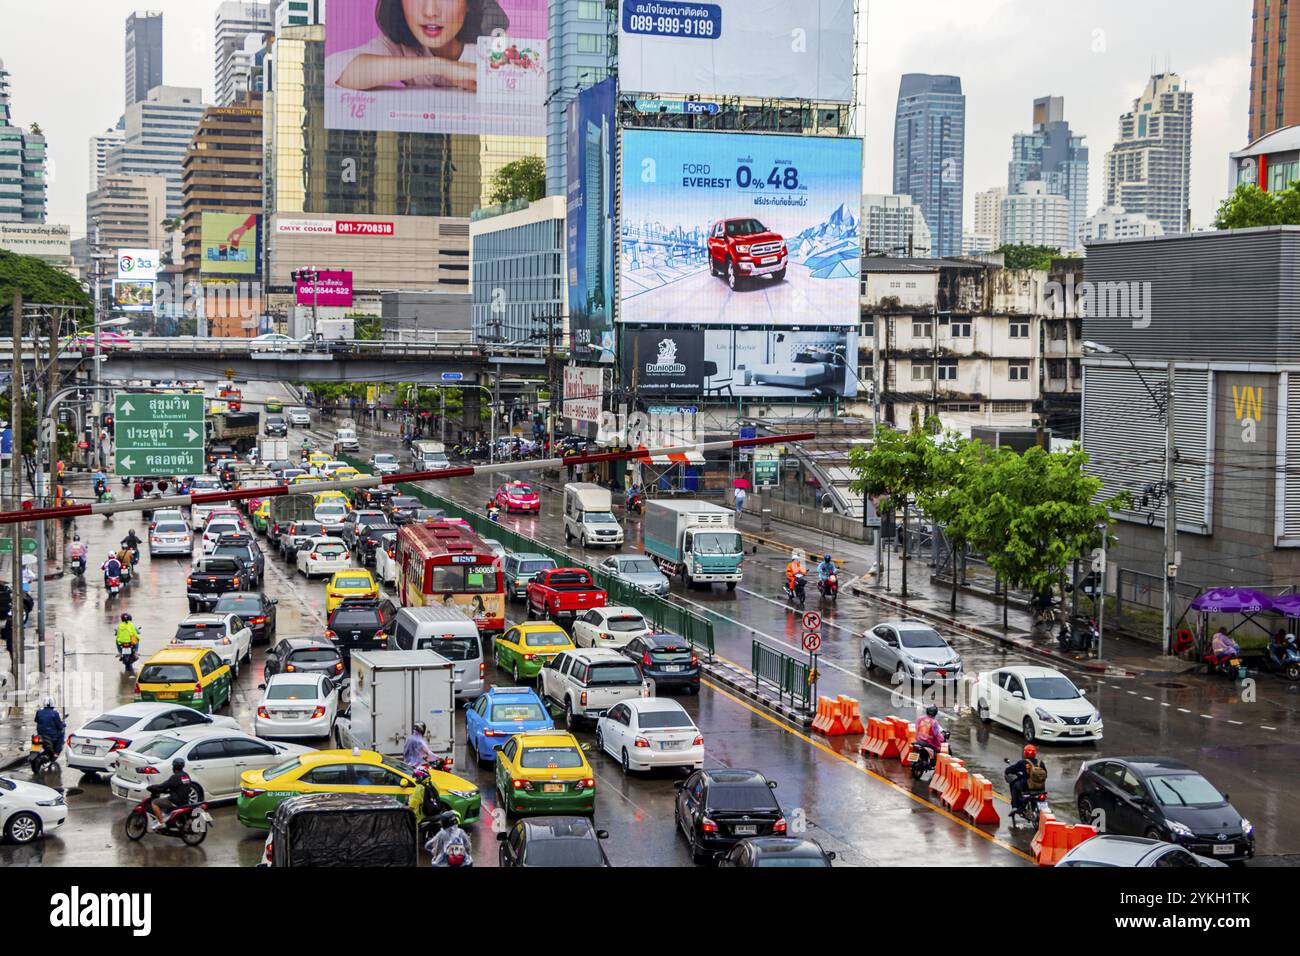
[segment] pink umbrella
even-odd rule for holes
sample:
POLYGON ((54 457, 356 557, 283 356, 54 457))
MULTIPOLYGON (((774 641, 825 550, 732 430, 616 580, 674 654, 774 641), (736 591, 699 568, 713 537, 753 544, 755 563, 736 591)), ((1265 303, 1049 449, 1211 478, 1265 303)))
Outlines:
POLYGON ((733 479, 733 487, 740 489, 749 489, 751 485, 749 480, 743 478, 733 479))

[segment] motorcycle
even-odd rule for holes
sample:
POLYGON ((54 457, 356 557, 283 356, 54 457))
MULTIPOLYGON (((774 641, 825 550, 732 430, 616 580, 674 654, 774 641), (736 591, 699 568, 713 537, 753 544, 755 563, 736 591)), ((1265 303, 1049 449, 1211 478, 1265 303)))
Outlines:
POLYGON ((105 587, 108 599, 112 599, 120 594, 122 585, 120 577, 116 576, 110 576, 105 578, 105 587))
MULTIPOLYGON (((912 753, 911 766, 912 779, 920 780, 933 771, 936 764, 937 755, 926 745, 913 747, 912 753)), ((950 737, 949 731, 941 731, 945 745, 950 737)))
POLYGON ((71 569, 74 576, 78 580, 83 579, 86 569, 86 559, 83 555, 71 560, 71 569))
POLYGON ((627 511, 629 514, 634 513, 640 515, 644 515, 645 504, 643 495, 639 493, 634 493, 630 498, 627 505, 627 511))
POLYGON ((499 523, 500 517, 500 509, 494 505, 488 509, 488 519, 494 523, 499 523))
POLYGON ((1234 680, 1245 680, 1249 674, 1239 655, 1220 661, 1213 652, 1202 655, 1202 663, 1205 668, 1205 673, 1210 676, 1217 675, 1226 676, 1234 680))
POLYGON ((1098 638, 1095 622, 1089 621, 1086 625, 1076 628, 1067 622, 1058 633, 1057 639, 1060 650, 1065 653, 1081 652, 1086 655, 1090 654, 1093 646, 1098 638))
POLYGON ((796 574, 793 588, 792 590, 788 584, 783 586, 783 593, 787 601, 791 601, 797 604, 801 608, 805 605, 806 593, 806 576, 803 574, 796 574))
POLYGON ((101 479, 95 481, 93 489, 96 500, 102 500, 104 495, 107 491, 107 484, 105 480, 101 479))
POLYGON ((31 744, 29 758, 29 765, 33 775, 41 775, 56 766, 58 762, 58 755, 51 739, 34 734, 31 738, 31 744))
MULTIPOLYGON (((199 802, 171 810, 166 816, 164 826, 154 831, 157 835, 181 839, 187 846, 195 847, 204 842, 212 822, 207 803, 199 802)), ((131 810, 124 823, 126 834, 131 841, 139 841, 149 830, 149 821, 152 816, 150 805, 154 798, 149 794, 131 810)))
MULTIPOLYGON (((1042 812, 1048 810, 1046 790, 1038 789, 1030 789, 1025 791, 1021 804, 1017 806, 1013 805, 1009 815, 1011 824, 1014 828, 1016 817, 1020 818, 1032 829, 1037 829, 1042 812)), ((1004 764, 1011 764, 1010 760, 1004 758, 1004 764)), ((1004 774, 1010 783, 1011 775, 1004 774)), ((1086 825, 1092 821, 1083 820, 1086 825)))
POLYGON ((818 586, 822 599, 828 599, 834 603, 837 602, 838 592, 839 587, 837 574, 832 574, 824 579, 819 579, 818 586))
POLYGON ((119 660, 122 664, 126 675, 130 676, 134 676, 134 665, 138 657, 138 645, 118 645, 118 654, 119 660))
POLYGON ((1300 648, 1297 648, 1295 637, 1288 636, 1284 645, 1280 650, 1275 643, 1270 643, 1265 651, 1263 661, 1264 669, 1270 672, 1279 674, 1291 681, 1300 681, 1300 648))

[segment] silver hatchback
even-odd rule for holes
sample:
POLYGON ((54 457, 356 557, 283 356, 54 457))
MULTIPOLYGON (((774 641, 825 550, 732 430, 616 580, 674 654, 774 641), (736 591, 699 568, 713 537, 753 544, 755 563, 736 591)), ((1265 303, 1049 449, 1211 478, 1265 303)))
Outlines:
POLYGON ((900 674, 904 679, 926 683, 957 680, 961 675, 963 667, 960 656, 934 628, 924 622, 903 620, 882 623, 866 631, 862 639, 862 658, 866 669, 878 668, 892 674, 900 674))

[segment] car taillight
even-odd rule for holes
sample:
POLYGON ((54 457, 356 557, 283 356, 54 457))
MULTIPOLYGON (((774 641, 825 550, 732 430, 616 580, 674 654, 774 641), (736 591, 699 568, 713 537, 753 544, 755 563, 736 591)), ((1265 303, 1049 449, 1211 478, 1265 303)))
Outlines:
POLYGON ((118 738, 110 738, 112 745, 109 752, 113 752, 122 750, 128 747, 130 742, 126 740, 118 738))
POLYGON ((336 673, 342 673, 344 666, 342 660, 335 662, 335 667, 336 673))
POLYGON ((707 833, 714 833, 718 832, 718 827, 715 821, 707 817, 703 817, 700 822, 701 831, 707 833))
POLYGON ((265 852, 266 856, 269 860, 273 852, 273 841, 266 843, 265 852))
POLYGON ((312 719, 317 719, 322 717, 325 715, 326 709, 324 706, 317 706, 314 711, 312 715, 312 719))
POLYGON ((337 634, 332 630, 328 629, 324 631, 324 636, 328 639, 332 640, 336 638, 337 634))
POLYGON ((269 713, 266 707, 262 706, 259 706, 256 713, 259 718, 265 719, 269 719, 269 713))
POLYGON ((386 642, 389 636, 382 630, 376 632, 376 637, 378 640, 386 642))
POLYGON ((486 729, 482 732, 485 737, 489 737, 506 736, 506 734, 497 732, 490 729, 486 729))
POLYGON ((692 652, 690 659, 690 665, 694 666, 698 665, 698 656, 692 652))
POLYGON ((643 666, 649 667, 652 666, 652 662, 649 650, 643 653, 642 662, 643 666))
POLYGON ((595 782, 593 778, 583 778, 577 782, 580 789, 594 789, 595 782))
POLYGON ((241 787, 241 795, 246 799, 252 799, 264 793, 266 791, 247 787, 241 787))
POLYGON ((350 552, 345 551, 342 556, 343 561, 349 561, 351 557, 350 552))
POLYGON ((646 738, 639 736, 635 738, 635 747, 640 748, 650 748, 650 743, 646 738))
POLYGON ((785 833, 787 830, 787 824, 785 818, 781 817, 775 822, 773 829, 773 833, 785 833))
POLYGON ((536 655, 531 654, 524 654, 524 661, 532 661, 536 655))
POLYGON ((296 669, 295 665, 291 664, 287 664, 285 668, 286 672, 294 672, 296 669))
POLYGON ((704 742, 702 735, 697 734, 691 746, 702 746, 704 742))
POLYGON ((317 554, 314 552, 312 552, 309 557, 309 561, 314 561, 318 560, 317 554))
POLYGON ((146 766, 139 769, 139 773, 147 775, 155 775, 159 773, 157 768, 150 766, 146 766))
POLYGON ((196 682, 193 689, 193 694, 202 694, 202 687, 201 683, 196 682))
POLYGON ((187 587, 193 585, 193 578, 191 577, 187 577, 187 587))
POLYGON ((587 691, 582 691, 580 695, 580 701, 581 705, 585 707, 588 701, 588 695, 587 691))
POLYGON ((141 685, 137 682, 134 686, 134 692, 137 696, 141 693, 141 685))
POLYGON ((264 624, 267 619, 265 616, 256 616, 248 619, 248 623, 256 625, 264 624))
POLYGON ((482 660, 480 663, 480 679, 483 679, 485 675, 485 664, 482 660))
POLYGON ((233 578, 232 583, 233 587, 238 587, 240 584, 240 580, 237 576, 233 578))
POLYGON ((533 788, 531 781, 512 778, 512 789, 519 790, 531 791, 533 788))

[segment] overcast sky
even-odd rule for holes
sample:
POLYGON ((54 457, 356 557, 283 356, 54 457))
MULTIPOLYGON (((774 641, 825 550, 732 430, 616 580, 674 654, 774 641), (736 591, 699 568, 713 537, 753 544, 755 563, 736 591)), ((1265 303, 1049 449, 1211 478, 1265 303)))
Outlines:
MULTIPOLYGON (((1067 120, 1091 147, 1090 211, 1100 205, 1103 156, 1115 137, 1118 118, 1141 92, 1154 62, 1181 74, 1195 94, 1192 222, 1207 225, 1227 187, 1227 153, 1244 145, 1246 135, 1252 0, 870 0, 867 193, 891 191, 893 118, 900 74, 907 72, 959 74, 967 97, 967 229, 975 192, 1005 183, 1012 133, 1029 129, 1035 96, 1064 95, 1067 120)), ((164 11, 164 81, 172 85, 201 87, 209 100, 213 90, 212 31, 216 2, 205 0, 0 0, 0 58, 10 72, 15 119, 23 125, 38 120, 48 137, 53 164, 49 221, 72 224, 74 236, 84 235, 84 201, 88 183, 88 137, 116 123, 123 110, 123 29, 126 16, 136 8, 164 11)))

